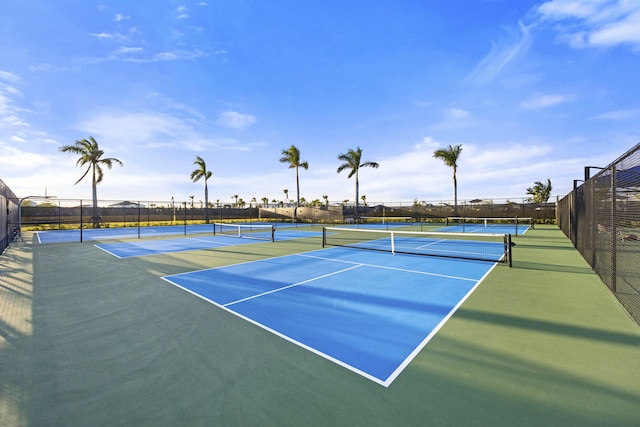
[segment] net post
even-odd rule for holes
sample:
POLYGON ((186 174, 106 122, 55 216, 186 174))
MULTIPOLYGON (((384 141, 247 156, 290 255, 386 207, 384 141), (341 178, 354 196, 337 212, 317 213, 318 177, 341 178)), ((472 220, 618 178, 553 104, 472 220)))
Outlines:
POLYGON ((275 242, 275 226, 273 225, 271 225, 271 241, 274 242, 275 242))
POLYGON ((323 227, 322 230, 322 247, 325 248, 326 244, 326 227, 323 227))
POLYGON ((392 254, 396 255, 395 254, 395 239, 394 232, 392 231, 390 232, 391 238, 391 248, 392 254))
POLYGON ((507 255, 508 260, 508 264, 511 269, 512 266, 512 251, 513 247, 512 242, 512 235, 510 234, 507 235, 508 249, 508 257, 507 255))

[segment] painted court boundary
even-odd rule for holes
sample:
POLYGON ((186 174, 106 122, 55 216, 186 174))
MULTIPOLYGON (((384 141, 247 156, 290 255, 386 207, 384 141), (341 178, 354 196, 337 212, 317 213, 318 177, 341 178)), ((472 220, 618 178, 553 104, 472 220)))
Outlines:
MULTIPOLYGON (((494 268, 496 264, 485 264, 486 269, 480 278, 473 279, 451 275, 374 264, 315 255, 316 253, 328 254, 337 250, 333 248, 308 253, 298 254, 189 272, 162 277, 166 281, 257 326, 383 386, 388 387, 434 336, 494 268), (280 298, 285 301, 294 299, 300 295, 308 297, 310 293, 296 293, 296 289, 317 282, 321 284, 330 277, 334 280, 352 280, 355 276, 366 275, 367 268, 379 271, 384 270, 401 274, 416 274, 469 283, 470 287, 458 290, 465 293, 459 298, 455 297, 456 304, 446 307, 446 313, 428 313, 424 315, 438 319, 433 327, 426 327, 418 332, 422 338, 413 348, 413 340, 410 345, 413 349, 407 353, 402 352, 402 358, 391 364, 396 367, 390 372, 384 367, 384 374, 374 373, 370 370, 357 367, 358 363, 352 363, 330 354, 334 350, 326 351, 321 350, 315 345, 306 343, 302 341, 313 342, 316 338, 305 337, 298 339, 286 332, 290 327, 285 324, 279 324, 271 319, 266 323, 260 320, 260 315, 253 315, 250 308, 245 308, 243 313, 234 307, 241 303, 257 303, 264 298, 280 298), (252 269, 256 264, 277 259, 297 265, 306 263, 302 259, 314 259, 342 265, 334 267, 334 270, 324 274, 310 274, 303 280, 292 280, 292 283, 284 283, 280 286, 240 298, 222 302, 203 294, 188 283, 189 278, 204 275, 204 278, 194 279, 201 282, 207 279, 207 274, 211 274, 214 279, 217 272, 224 276, 232 275, 225 270, 231 269, 234 274, 242 274, 242 265, 252 269), (355 271, 365 267, 362 273, 354 274, 355 271), (187 283, 181 283, 181 277, 187 283), (234 273, 239 268, 241 273, 234 273)), ((313 300, 294 301, 294 304, 307 304, 312 311, 317 309, 313 300)), ((317 318, 303 319, 299 322, 312 324, 317 318)), ((328 312, 321 318, 328 318, 335 313, 328 312)), ((325 329, 332 330, 335 325, 329 324, 325 329)), ((368 347, 361 357, 367 357, 365 353, 372 350, 368 347)), ((331 286, 331 292, 337 292, 337 288, 331 286)), ((346 310, 344 316, 354 315, 346 310)), ((379 337, 382 344, 387 337, 379 337)), ((274 302, 267 302, 265 307, 269 307, 274 302)), ((446 286, 457 287, 454 282, 446 286)), ((397 259, 402 259, 403 255, 396 255, 397 259)), ((435 300, 434 307, 440 307, 435 300)), ((452 261, 461 266, 460 261, 452 261)), ((388 319, 392 324, 396 319, 388 319)), ((317 334, 327 334, 324 330, 317 334)), ((225 284, 212 284, 217 287, 225 284)), ((401 286, 397 291, 404 292, 401 286)), ((336 333, 349 333, 341 330, 336 333)), ((286 306, 282 313, 288 312, 286 306)), ((264 306, 256 310, 265 310, 264 306)), ((382 298, 375 295, 371 298, 382 298)), ((376 277, 383 273, 375 273, 376 277)), ((241 280, 247 280, 248 275, 241 280)), ((442 287, 442 283, 435 286, 442 287)))

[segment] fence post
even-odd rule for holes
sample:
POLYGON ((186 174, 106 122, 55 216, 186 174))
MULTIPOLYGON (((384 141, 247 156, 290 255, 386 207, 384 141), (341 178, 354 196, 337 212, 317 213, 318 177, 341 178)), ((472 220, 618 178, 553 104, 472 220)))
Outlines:
POLYGON ((616 167, 614 164, 611 168, 611 195, 612 199, 611 204, 611 216, 612 220, 611 237, 611 289, 615 294, 616 290, 617 264, 617 206, 616 189, 617 185, 616 178, 616 167))
POLYGON ((140 239, 140 214, 141 216, 140 207, 140 203, 138 200, 137 211, 137 229, 138 239, 140 239))
POLYGON ((83 242, 83 209, 82 198, 80 201, 80 242, 83 242))

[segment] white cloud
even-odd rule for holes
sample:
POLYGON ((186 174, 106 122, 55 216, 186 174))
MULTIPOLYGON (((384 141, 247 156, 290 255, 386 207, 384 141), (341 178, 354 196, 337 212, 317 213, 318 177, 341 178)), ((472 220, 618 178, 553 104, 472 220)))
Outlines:
POLYGON ((28 110, 16 104, 16 98, 21 97, 23 93, 11 84, 23 83, 21 77, 15 74, 3 71, 0 70, 0 128, 23 127, 29 127, 26 121, 21 114, 28 110))
POLYGON ((0 71, 0 80, 2 80, 6 82, 13 83, 13 84, 22 82, 22 78, 19 76, 13 73, 1 70, 0 71))
POLYGON ((640 3, 636 1, 620 0, 551 0, 542 4, 536 9, 541 21, 553 22, 559 33, 559 39, 576 48, 594 47, 598 46, 605 47, 626 44, 640 46, 640 3))
POLYGON ((248 114, 243 114, 238 112, 232 111, 225 111, 220 113, 216 122, 218 125, 228 128, 237 129, 241 129, 246 128, 252 125, 256 120, 255 116, 248 114))
POLYGON ((125 16, 119 13, 115 15, 114 21, 119 22, 121 21, 130 19, 130 17, 129 16, 125 16))
POLYGON ((116 147, 121 153, 150 148, 160 149, 169 147, 186 149, 190 151, 201 151, 214 148, 237 151, 247 151, 262 144, 258 143, 241 143, 234 139, 207 135, 208 131, 202 129, 203 124, 195 117, 183 117, 189 110, 179 109, 180 115, 153 111, 139 112, 117 111, 106 111, 98 112, 77 123, 73 127, 89 136, 93 136, 104 146, 116 147))
POLYGON ((609 111, 598 115, 592 118, 595 119, 608 120, 617 120, 636 119, 640 118, 640 109, 629 109, 627 110, 619 110, 609 111))
POLYGON ((511 36, 511 40, 507 41, 493 42, 491 50, 476 66, 472 72, 467 76, 466 81, 479 84, 485 84, 494 80, 505 67, 515 60, 518 56, 527 51, 531 44, 530 27, 525 25, 519 21, 519 34, 511 36))
POLYGON ((164 52, 160 52, 147 57, 141 58, 124 58, 125 61, 136 62, 153 62, 168 61, 191 60, 204 56, 206 56, 204 52, 198 49, 192 51, 180 50, 170 51, 164 52))
POLYGON ((154 112, 140 112, 134 113, 122 111, 109 111, 95 114, 74 125, 75 129, 92 134, 97 138, 106 139, 111 144, 121 143, 125 144, 138 144, 150 141, 156 141, 158 137, 171 138, 174 142, 178 136, 192 131, 191 126, 178 118, 166 114, 154 112))
POLYGON ((590 44, 597 46, 611 46, 624 43, 628 43, 636 45, 640 45, 640 10, 618 21, 599 28, 592 33, 590 39, 590 44))
POLYGON ((117 55, 118 54, 126 54, 139 53, 143 51, 143 47, 122 47, 116 50, 117 55))
POLYGON ((29 71, 35 72, 56 71, 66 71, 74 69, 75 68, 70 68, 65 66, 61 66, 55 65, 48 63, 41 63, 43 64, 34 65, 29 67, 29 71))
POLYGON ((188 10, 186 6, 182 5, 177 8, 178 15, 177 18, 180 19, 185 19, 189 17, 187 10, 188 10))
POLYGON ((430 131, 441 131, 471 127, 477 125, 479 121, 471 112, 457 107, 450 107, 443 110, 443 118, 440 122, 430 126, 430 131))
POLYGON ((525 101, 520 104, 521 108, 528 109, 541 109, 558 105, 566 102, 570 100, 570 97, 564 95, 552 94, 536 94, 531 98, 525 101))
POLYGON ((466 119, 472 117, 471 113, 465 110, 458 108, 452 107, 447 110, 446 113, 447 116, 454 119, 466 119))
POLYGON ((556 20, 573 17, 582 18, 586 18, 593 15, 597 9, 597 2, 576 0, 553 0, 544 3, 538 7, 538 11, 542 15, 544 19, 556 20))
POLYGON ((109 39, 115 37, 112 35, 107 33, 101 32, 103 33, 91 33, 90 35, 93 37, 100 39, 109 39))
MULTIPOLYGON (((28 171, 52 164, 52 160, 49 156, 19 148, 14 145, 6 144, 0 141, 0 150, 3 154, 0 158, 0 167, 5 173, 19 171, 28 171)), ((21 142, 16 140, 14 138, 14 142, 21 142)))
POLYGON ((421 143, 414 145, 415 150, 416 149, 424 149, 433 151, 441 147, 443 144, 439 142, 434 138, 430 136, 427 137, 424 137, 421 143))

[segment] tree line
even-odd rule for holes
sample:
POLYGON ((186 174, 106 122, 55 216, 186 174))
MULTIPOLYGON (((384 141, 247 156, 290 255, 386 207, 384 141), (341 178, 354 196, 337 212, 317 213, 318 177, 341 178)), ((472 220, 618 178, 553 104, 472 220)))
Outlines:
MULTIPOLYGON (((75 166, 87 166, 85 173, 73 184, 76 185, 91 173, 93 210, 92 220, 94 227, 99 227, 100 221, 97 211, 97 185, 102 182, 104 175, 103 167, 110 169, 116 164, 122 166, 124 165, 118 158, 104 157, 104 151, 99 148, 99 144, 91 135, 88 139, 77 140, 73 145, 60 146, 59 151, 79 155, 75 166)), ((362 157, 362 150, 359 146, 355 149, 350 149, 338 155, 337 159, 342 162, 337 169, 337 173, 348 171, 347 179, 355 178, 355 213, 358 214, 359 192, 359 168, 368 167, 376 169, 381 165, 373 161, 364 161, 362 157)), ((296 202, 294 212, 294 219, 301 200, 300 194, 299 169, 309 170, 309 162, 301 160, 301 152, 294 144, 288 148, 282 150, 279 162, 289 164, 288 169, 295 169, 296 185, 296 202)), ((457 212, 457 178, 458 160, 462 150, 462 144, 436 149, 432 156, 443 161, 445 165, 452 168, 453 174, 454 213, 457 212)), ((194 183, 203 180, 204 184, 205 214, 205 222, 209 223, 208 181, 213 175, 212 171, 208 169, 205 160, 197 154, 194 164, 197 168, 191 172, 190 178, 194 183)), ((547 179, 547 183, 535 182, 533 187, 527 188, 527 194, 532 196, 529 200, 535 203, 544 203, 549 199, 552 187, 550 179, 547 179)), ((366 203, 364 195, 361 200, 366 203)), ((329 197, 323 196, 327 202, 329 197)), ((234 195, 237 204, 237 195, 234 195)))

